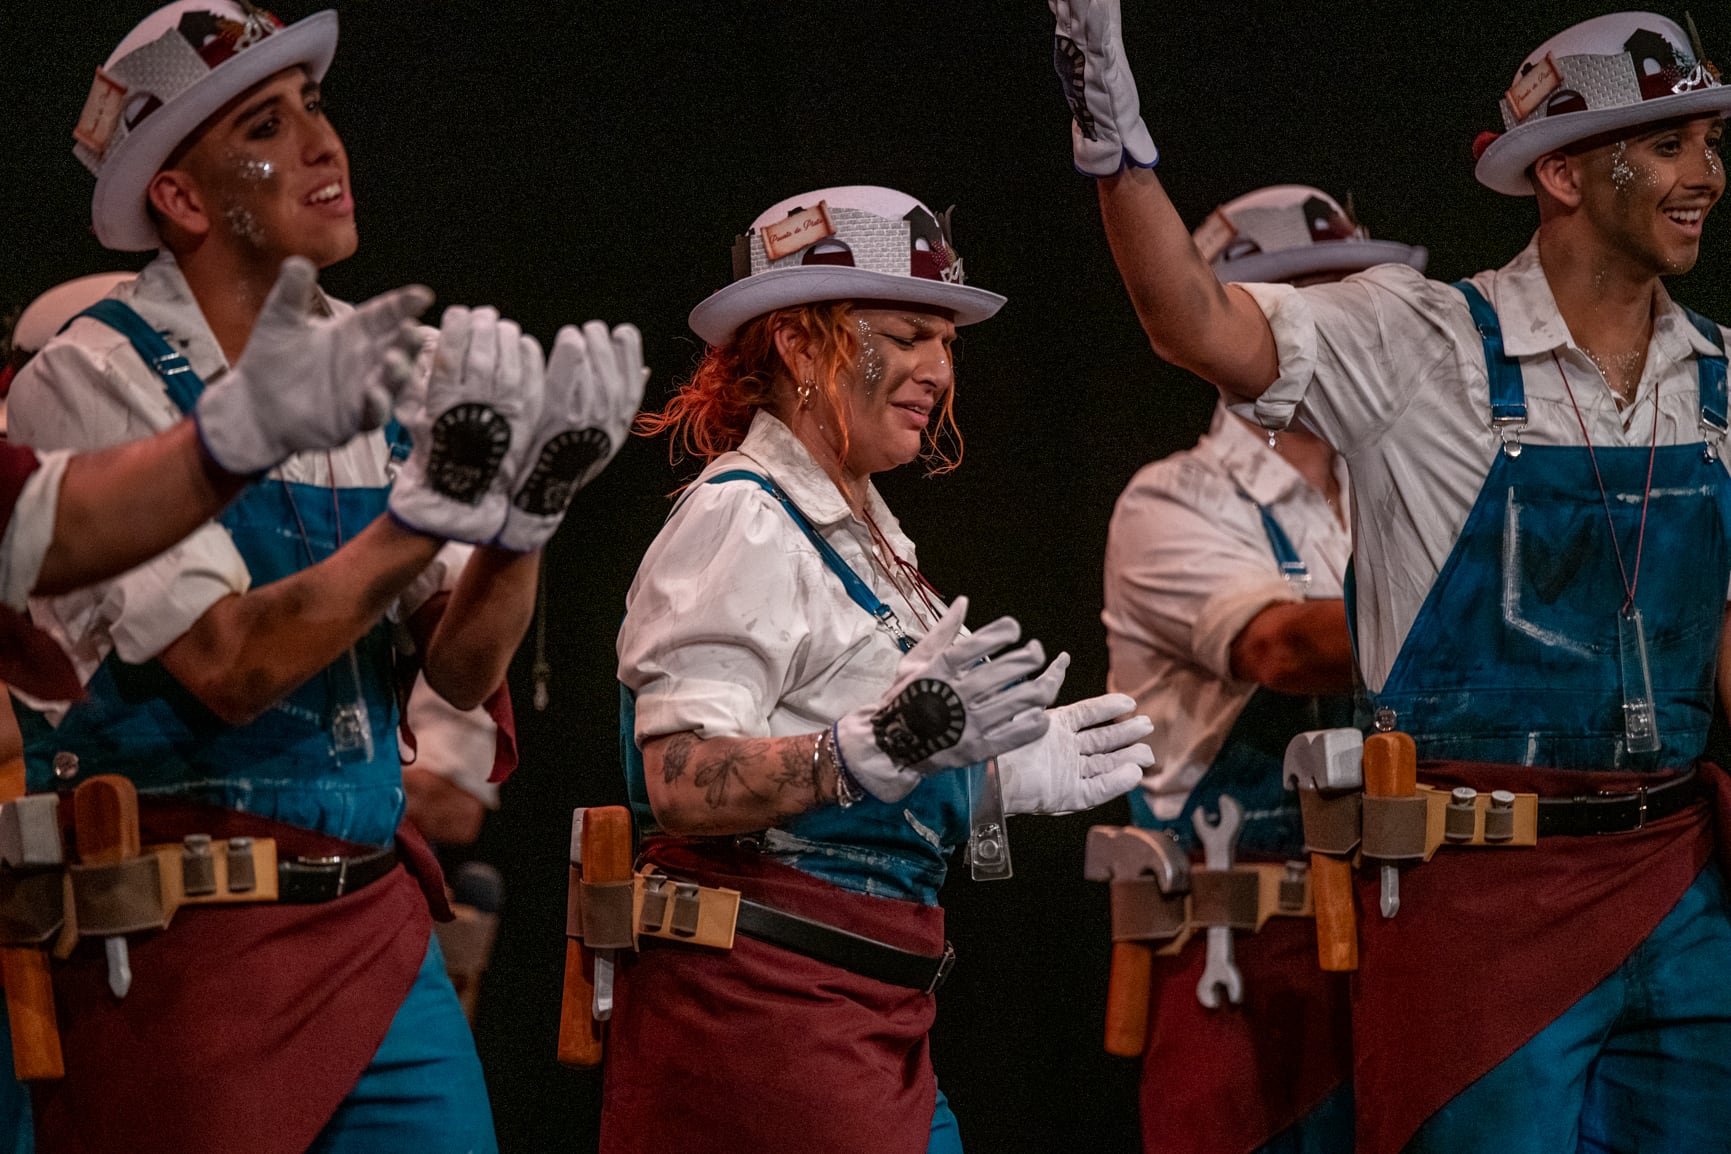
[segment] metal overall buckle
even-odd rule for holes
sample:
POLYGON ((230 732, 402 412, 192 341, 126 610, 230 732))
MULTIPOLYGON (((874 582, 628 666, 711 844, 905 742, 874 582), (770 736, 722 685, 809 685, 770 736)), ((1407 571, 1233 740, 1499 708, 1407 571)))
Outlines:
POLYGON ((1504 454, 1511 459, 1518 458, 1521 454, 1523 448, 1520 437, 1527 423, 1525 416, 1507 416, 1503 417, 1491 417, 1490 426, 1500 437, 1504 454))
POLYGON ((1720 447, 1728 432, 1728 426, 1703 414, 1699 419, 1699 425, 1702 435, 1704 459, 1710 463, 1719 459, 1720 447))

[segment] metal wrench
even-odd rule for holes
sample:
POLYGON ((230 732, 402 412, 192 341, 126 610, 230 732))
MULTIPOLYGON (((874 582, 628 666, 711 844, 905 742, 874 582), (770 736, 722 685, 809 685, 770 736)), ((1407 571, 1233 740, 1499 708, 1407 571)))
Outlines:
MULTIPOLYGON (((1212 1010, 1220 1005, 1220 990, 1224 988, 1227 998, 1235 1005, 1242 1001, 1243 984, 1241 974, 1234 962, 1232 930, 1229 925, 1208 926, 1206 964, 1197 988, 1197 996, 1203 1006, 1212 1010)), ((1219 800, 1219 820, 1210 823, 1201 807, 1192 812, 1192 823, 1204 848, 1204 865, 1209 870, 1225 871, 1232 868, 1235 848, 1242 822, 1243 809, 1231 796, 1223 794, 1219 800)))

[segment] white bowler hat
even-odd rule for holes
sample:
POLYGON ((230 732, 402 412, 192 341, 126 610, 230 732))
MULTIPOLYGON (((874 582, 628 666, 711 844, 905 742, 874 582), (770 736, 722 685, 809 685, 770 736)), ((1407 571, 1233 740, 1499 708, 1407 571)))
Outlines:
POLYGON ((87 308, 110 295, 114 288, 133 279, 136 274, 131 272, 109 272, 80 277, 49 289, 29 304, 20 315, 12 333, 11 343, 15 350, 25 353, 37 353, 72 319, 87 308))
POLYGON ((733 282, 714 293, 692 310, 688 322, 695 333, 712 346, 726 345, 744 322, 785 307, 831 300, 864 299, 901 301, 951 310, 958 327, 992 317, 1005 302, 1004 296, 964 284, 963 263, 950 238, 949 209, 939 217, 914 197, 878 186, 846 186, 815 190, 783 200, 761 214, 733 246, 733 282))
POLYGON ((92 229, 106 248, 140 252, 160 247, 160 239, 146 209, 146 188, 177 147, 222 105, 279 71, 298 65, 319 81, 333 59, 338 37, 337 13, 324 10, 287 27, 278 18, 243 0, 178 0, 149 15, 128 34, 98 71, 75 133, 75 155, 98 177, 92 205, 92 229))
POLYGON ((1223 283, 1281 282, 1309 276, 1358 272, 1380 264, 1399 263, 1424 271, 1429 250, 1386 240, 1373 240, 1330 195, 1310 186, 1288 184, 1261 188, 1218 207, 1192 237, 1223 283))
POLYGON ((1540 45, 1522 64, 1500 103, 1505 130, 1501 135, 1482 134, 1474 149, 1480 152, 1475 175, 1486 187, 1512 196, 1534 195, 1527 171, 1536 160, 1554 150, 1596 136, 1680 117, 1723 114, 1731 110, 1731 87, 1721 86, 1718 70, 1702 56, 1692 36, 1668 18, 1642 11, 1609 14, 1575 24, 1540 45))

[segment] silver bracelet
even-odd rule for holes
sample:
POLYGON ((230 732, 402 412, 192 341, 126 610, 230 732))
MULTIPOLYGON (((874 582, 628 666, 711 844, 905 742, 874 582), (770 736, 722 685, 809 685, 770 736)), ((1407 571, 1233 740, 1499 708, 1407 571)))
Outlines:
POLYGON ((818 764, 820 755, 827 754, 828 763, 833 767, 836 775, 836 803, 842 808, 849 808, 864 798, 864 790, 848 771, 837 744, 834 726, 820 734, 814 749, 814 772, 818 764))

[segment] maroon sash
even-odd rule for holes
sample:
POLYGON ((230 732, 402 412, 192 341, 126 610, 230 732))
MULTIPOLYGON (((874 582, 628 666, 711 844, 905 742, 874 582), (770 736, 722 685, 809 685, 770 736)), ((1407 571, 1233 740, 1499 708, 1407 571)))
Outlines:
POLYGON ((1235 936, 1236 963, 1244 979, 1244 1001, 1210 1010, 1201 1005, 1195 994, 1205 964, 1205 932, 1198 933, 1176 957, 1156 957, 1149 1040, 1143 1061, 1140 1102, 1143 1149, 1149 1154, 1248 1154, 1308 1114, 1351 1076, 1351 1026, 1347 976, 1319 970, 1314 921, 1273 917, 1257 934, 1235 936))
MULTIPOLYGON (((32 1084, 40 1154, 180 1154, 246 1151, 250 1154, 300 1154, 315 1139, 374 1056, 424 960, 432 921, 422 884, 411 871, 425 869, 424 844, 410 831, 411 844, 398 840, 403 867, 356 892, 323 904, 182 908, 167 931, 128 938, 134 984, 124 1000, 109 993, 103 944, 87 941, 52 971, 67 1077, 32 1084)), ((145 843, 179 840, 187 832, 277 838, 283 855, 358 854, 370 849, 251 815, 210 807, 145 801, 141 815, 145 843)))
MULTIPOLYGON (((608 1034, 600 1154, 804 1154, 811 1151, 872 1151, 876 1154, 924 1154, 937 1094, 926 1042, 936 1000, 926 994, 865 978, 740 935, 729 952, 645 939, 641 953, 622 952, 608 1034)), ((741 890, 747 898, 913 951, 935 955, 944 948, 941 909, 853 893, 745 850, 714 844, 655 838, 644 856, 673 875, 741 890)))
MULTIPOLYGON (((1395 1154, 1436 1110, 1542 1030, 1612 972, 1673 908, 1714 852, 1714 820, 1724 820, 1731 790, 1718 767, 1703 764, 1700 770, 1712 792, 1713 804, 1697 806, 1639 830, 1610 836, 1543 838, 1535 848, 1440 850, 1431 861, 1403 871, 1401 908, 1394 920, 1380 917, 1375 871, 1360 871, 1356 886, 1362 965, 1353 987, 1354 1073, 1358 1118, 1358 1149, 1364 1154, 1395 1154)), ((1640 775, 1447 762, 1420 764, 1421 779, 1442 787, 1506 788, 1559 796, 1630 790, 1653 779, 1640 775)))

